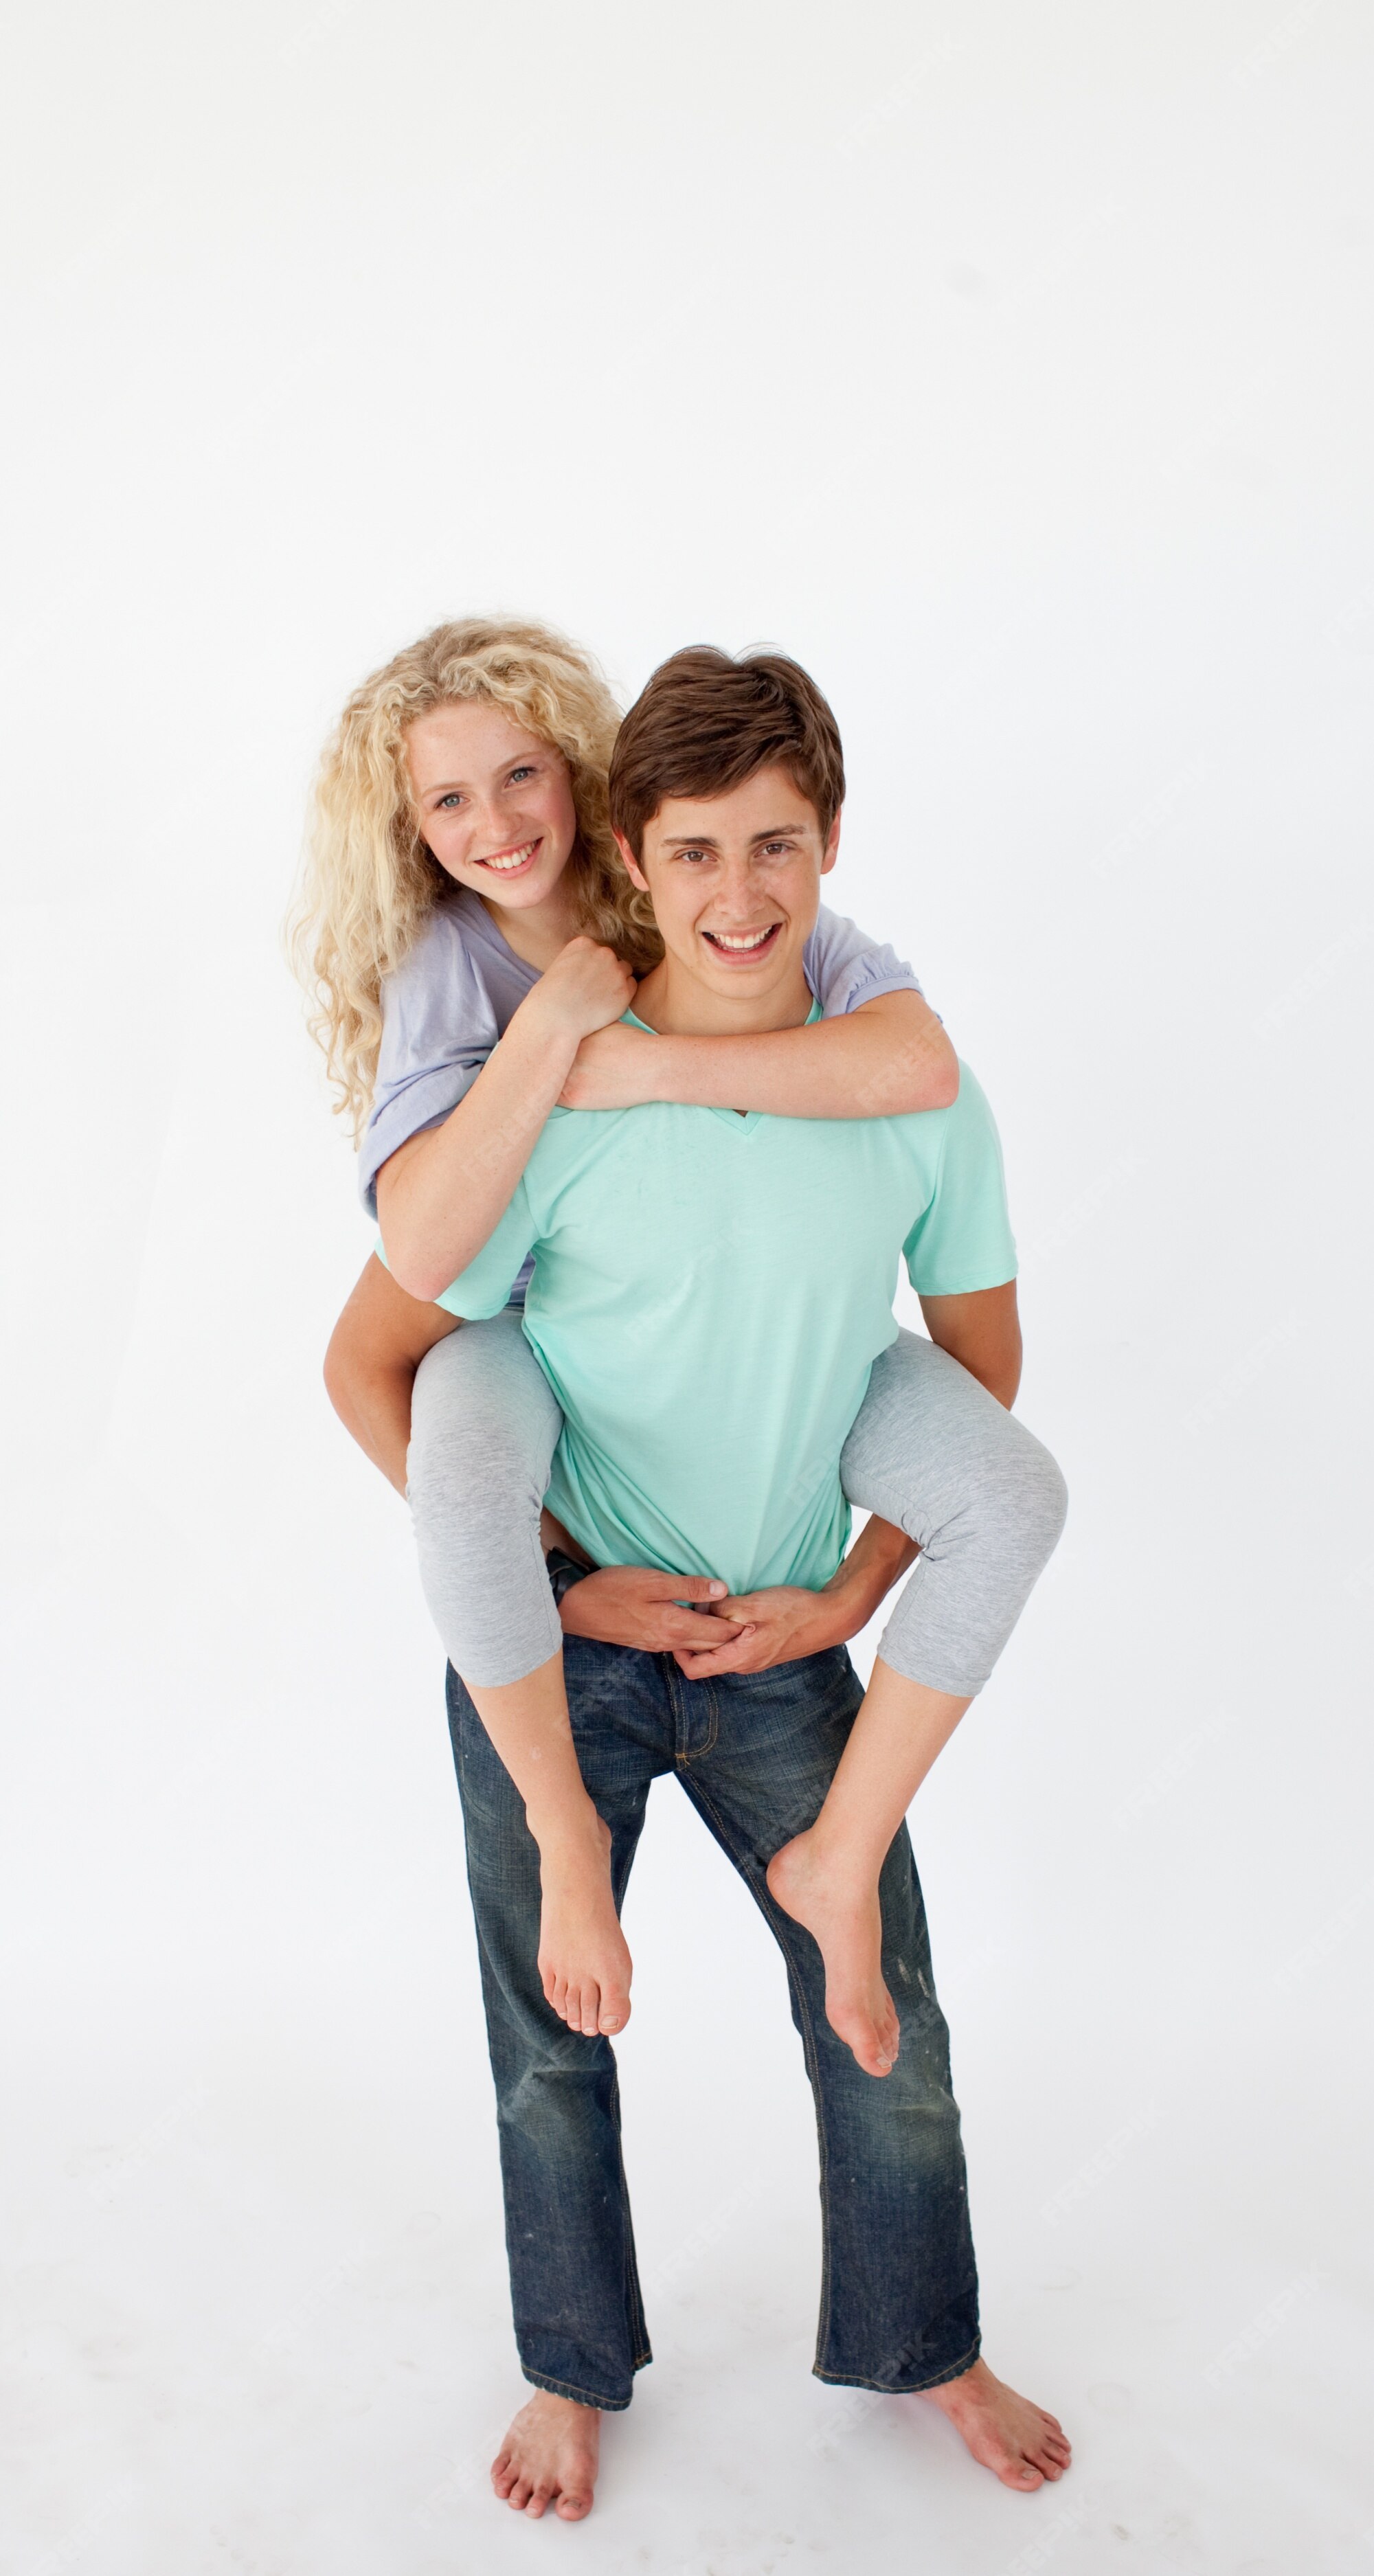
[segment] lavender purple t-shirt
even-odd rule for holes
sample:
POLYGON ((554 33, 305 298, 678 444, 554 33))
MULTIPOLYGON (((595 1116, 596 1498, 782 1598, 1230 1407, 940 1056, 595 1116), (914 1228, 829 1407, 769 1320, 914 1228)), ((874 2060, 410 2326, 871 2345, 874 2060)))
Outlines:
MULTIPOLYGON (((479 897, 463 886, 438 903, 410 952, 382 986, 383 1027, 374 1099, 359 1157, 359 1190, 368 1213, 376 1216, 376 1178, 381 1165, 415 1133, 441 1122, 465 1095, 538 976, 536 970, 512 950, 479 897)), ((803 954, 806 977, 825 1017, 840 1016, 883 994, 897 990, 922 990, 912 970, 888 945, 871 940, 853 922, 822 907, 803 954)), ((523 1297, 524 1273, 515 1293, 523 1297)))

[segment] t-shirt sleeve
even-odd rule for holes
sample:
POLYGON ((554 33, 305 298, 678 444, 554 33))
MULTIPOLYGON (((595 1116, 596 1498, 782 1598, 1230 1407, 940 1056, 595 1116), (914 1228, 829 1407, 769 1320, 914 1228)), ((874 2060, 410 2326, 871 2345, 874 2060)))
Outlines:
POLYGON ((500 1035, 490 997, 467 952, 458 927, 443 910, 436 912, 399 968, 382 983, 383 1026, 374 1099, 359 1153, 358 1190, 369 1215, 376 1216, 376 1177, 383 1163, 409 1138, 446 1117, 472 1086, 500 1035))
POLYGON ((804 966, 813 994, 820 1001, 824 1017, 841 1016, 884 993, 902 990, 923 991, 912 969, 889 945, 873 941, 852 921, 822 906, 804 952, 804 966))
MULTIPOLYGON (((520 1179, 509 1206, 485 1245, 464 1271, 434 1302, 449 1312, 469 1320, 487 1319, 501 1311, 510 1299, 512 1283, 536 1241, 538 1228, 524 1179, 520 1179)), ((388 1267, 380 1235, 374 1244, 379 1259, 388 1267)))
POLYGON ((934 1296, 967 1294, 1006 1283, 1016 1277, 1017 1261, 1007 1206, 1000 1141, 987 1099, 969 1068, 961 1063, 959 1096, 951 1109, 937 1114, 946 1121, 934 1194, 903 1247, 909 1278, 917 1294, 934 1296))

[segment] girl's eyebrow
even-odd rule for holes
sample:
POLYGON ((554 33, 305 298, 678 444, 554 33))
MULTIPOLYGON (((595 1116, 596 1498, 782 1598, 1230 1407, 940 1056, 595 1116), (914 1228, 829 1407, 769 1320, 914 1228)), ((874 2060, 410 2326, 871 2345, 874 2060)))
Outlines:
MULTIPOLYGON (((470 783, 464 780, 453 781, 427 782, 417 790, 421 800, 450 793, 471 793, 470 783)), ((502 764, 497 775, 504 776, 514 768, 534 765, 538 755, 534 751, 517 755, 502 764)))

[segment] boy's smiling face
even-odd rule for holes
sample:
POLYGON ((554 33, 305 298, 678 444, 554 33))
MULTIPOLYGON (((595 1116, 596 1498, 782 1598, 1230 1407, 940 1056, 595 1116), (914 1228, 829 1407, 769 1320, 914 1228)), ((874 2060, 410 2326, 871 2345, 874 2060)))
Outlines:
POLYGON ((657 1011, 651 1025, 680 1028, 701 1017, 719 1029, 760 1029, 801 1024, 812 1006, 803 966, 804 945, 816 923, 821 876, 834 866, 839 837, 839 817, 824 836, 815 809, 782 767, 773 765, 719 796, 668 798, 645 826, 641 858, 617 835, 622 858, 635 883, 650 894, 667 955, 640 991, 657 1011))

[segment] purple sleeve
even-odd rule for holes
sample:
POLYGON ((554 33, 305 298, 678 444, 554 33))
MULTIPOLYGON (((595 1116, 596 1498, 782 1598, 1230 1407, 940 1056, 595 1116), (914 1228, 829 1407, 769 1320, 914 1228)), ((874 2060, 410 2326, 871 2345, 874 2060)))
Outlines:
POLYGON ((376 1175, 384 1161, 413 1135, 440 1122, 467 1093, 497 1042, 499 1031, 491 1000, 450 914, 437 910, 405 960, 382 984, 383 1027, 374 1100, 359 1154, 359 1190, 364 1206, 376 1217, 376 1175))
POLYGON ((822 907, 803 954, 808 983, 827 1017, 841 1016, 882 994, 902 990, 920 993, 922 989, 910 965, 899 958, 890 946, 873 941, 852 921, 822 907))

